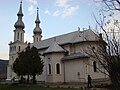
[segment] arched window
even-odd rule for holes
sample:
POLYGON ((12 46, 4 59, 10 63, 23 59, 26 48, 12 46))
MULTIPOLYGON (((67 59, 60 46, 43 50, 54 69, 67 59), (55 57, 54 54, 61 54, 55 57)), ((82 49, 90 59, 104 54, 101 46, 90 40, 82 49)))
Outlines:
POLYGON ((16 41, 16 36, 17 38, 16 33, 16 32, 14 32, 14 41, 16 41))
POLYGON ((35 43, 35 38, 33 38, 34 40, 35 43))
POLYGON ((37 43, 38 41, 38 36, 37 38, 37 43))
POLYGON ((56 65, 56 74, 60 74, 60 64, 58 62, 56 65))
POLYGON ((51 64, 48 64, 48 74, 51 74, 51 64))
POLYGON ((41 38, 39 38, 39 41, 41 41, 41 38))
POLYGON ((21 42, 22 40, 22 32, 21 34, 21 42))
POLYGON ((16 50, 16 45, 15 47, 15 52, 16 50))
POLYGON ((94 61, 93 64, 93 68, 94 72, 97 72, 97 68, 96 61, 94 61))
POLYGON ((19 40, 19 33, 18 31, 17 40, 19 40))

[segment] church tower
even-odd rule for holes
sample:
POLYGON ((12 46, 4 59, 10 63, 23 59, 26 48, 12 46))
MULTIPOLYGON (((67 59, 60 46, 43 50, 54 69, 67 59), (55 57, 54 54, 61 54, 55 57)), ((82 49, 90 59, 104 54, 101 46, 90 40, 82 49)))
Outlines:
POLYGON ((25 31, 23 30, 25 27, 25 26, 22 20, 23 15, 22 10, 22 1, 20 4, 19 12, 17 13, 18 19, 16 23, 15 22, 14 26, 16 29, 14 31, 14 42, 17 41, 24 42, 24 35, 25 31))
POLYGON ((38 11, 39 11, 37 7, 37 15, 35 23, 36 23, 36 27, 34 28, 33 33, 34 34, 33 37, 33 42, 35 43, 41 41, 42 36, 41 33, 42 35, 42 30, 39 25, 40 23, 38 11))
POLYGON ((13 71, 13 64, 16 59, 18 56, 18 52, 19 52, 26 48, 27 47, 27 43, 24 43, 24 35, 25 31, 23 30, 25 27, 25 26, 22 20, 23 15, 22 10, 22 2, 21 0, 19 10, 17 14, 18 18, 18 19, 14 25, 15 28, 14 33, 14 41, 13 42, 11 41, 9 45, 9 64, 7 68, 7 79, 9 80, 13 78, 14 77, 18 78, 17 77, 17 76, 13 71))

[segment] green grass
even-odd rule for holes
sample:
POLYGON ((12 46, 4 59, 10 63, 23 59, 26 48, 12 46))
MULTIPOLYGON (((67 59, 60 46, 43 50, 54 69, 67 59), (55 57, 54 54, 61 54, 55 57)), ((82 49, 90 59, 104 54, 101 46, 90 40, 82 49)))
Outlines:
POLYGON ((79 90, 81 89, 77 89, 67 88, 49 88, 45 87, 33 86, 24 86, 10 85, 0 85, 0 90, 79 90))

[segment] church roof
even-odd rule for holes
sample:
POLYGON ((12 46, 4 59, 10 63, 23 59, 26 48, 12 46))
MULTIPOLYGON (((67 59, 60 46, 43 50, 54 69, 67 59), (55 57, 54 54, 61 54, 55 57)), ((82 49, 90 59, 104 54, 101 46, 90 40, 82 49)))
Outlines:
POLYGON ((47 48, 54 42, 54 38, 56 38, 56 41, 58 44, 59 45, 71 44, 85 41, 98 41, 99 39, 98 35, 93 32, 92 30, 88 29, 89 30, 80 31, 76 31, 69 33, 57 36, 43 40, 39 42, 33 43, 31 44, 34 46, 39 49, 42 49, 47 48))
POLYGON ((87 54, 79 52, 79 53, 72 54, 64 57, 60 60, 65 61, 71 60, 83 58, 89 58, 89 56, 87 54))
POLYGON ((65 50, 59 45, 58 44, 55 40, 48 48, 44 53, 59 52, 65 52, 65 50))

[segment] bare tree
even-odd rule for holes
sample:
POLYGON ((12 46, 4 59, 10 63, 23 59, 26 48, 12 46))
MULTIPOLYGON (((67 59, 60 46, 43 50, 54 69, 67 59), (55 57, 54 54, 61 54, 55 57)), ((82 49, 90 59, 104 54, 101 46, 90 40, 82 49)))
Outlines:
POLYGON ((108 10, 113 10, 120 11, 120 0, 93 0, 98 3, 103 3, 105 7, 104 8, 104 9, 110 11, 108 10))
MULTIPOLYGON (((102 34, 101 35, 101 39, 102 43, 96 48, 98 49, 92 48, 91 49, 91 50, 93 53, 92 57, 96 59, 96 61, 100 63, 105 70, 107 72, 103 72, 108 75, 111 81, 112 89, 113 90, 120 90, 120 41, 119 43, 120 37, 119 33, 120 31, 120 27, 119 20, 115 19, 114 16, 113 17, 110 13, 107 17, 107 15, 104 15, 104 11, 106 10, 102 10, 100 13, 100 17, 99 20, 94 16, 96 22, 99 27, 99 30, 100 28, 102 34), (102 39, 102 35, 103 33, 103 37, 102 39)), ((115 10, 120 11, 120 1, 118 0, 99 0, 106 5, 108 10, 115 10)), ((101 69, 100 71, 102 71, 101 69)))

